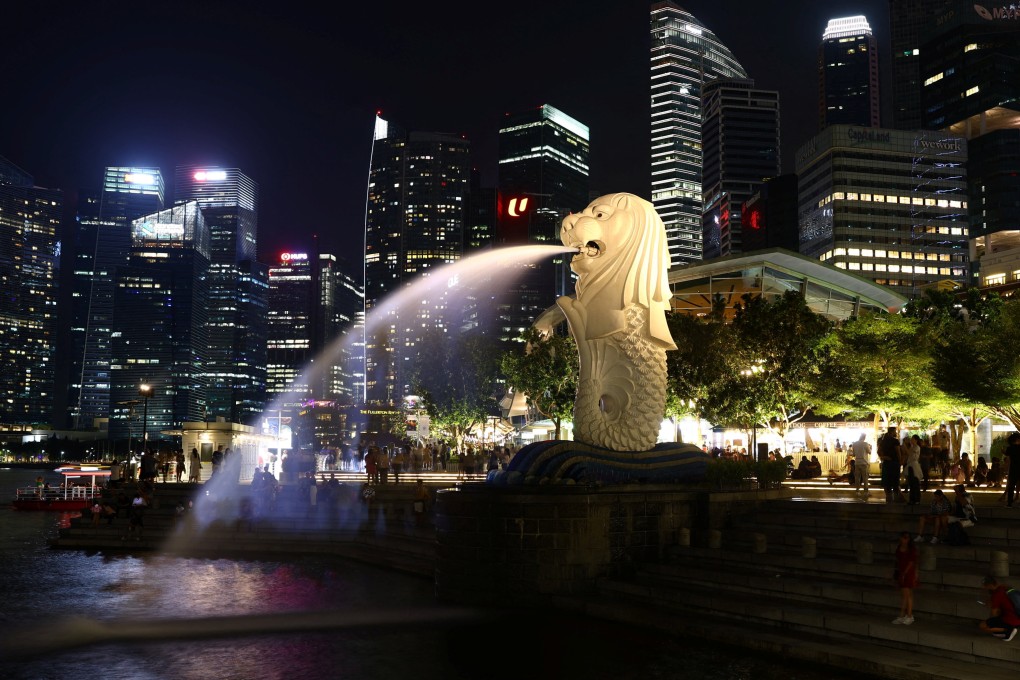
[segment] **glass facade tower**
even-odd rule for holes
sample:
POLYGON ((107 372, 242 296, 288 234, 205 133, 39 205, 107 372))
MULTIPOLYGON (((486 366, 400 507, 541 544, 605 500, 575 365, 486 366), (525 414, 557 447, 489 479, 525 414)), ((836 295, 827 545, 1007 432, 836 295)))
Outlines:
POLYGON ((189 202, 133 220, 131 227, 131 250, 128 264, 118 268, 115 280, 114 309, 111 360, 111 401, 110 436, 115 445, 118 440, 137 438, 145 431, 150 441, 170 438, 167 431, 181 428, 183 422, 203 419, 206 403, 204 368, 208 350, 207 321, 207 292, 210 246, 210 233, 197 202, 189 202), (152 389, 146 405, 139 385, 149 385, 152 389))
MULTIPOLYGON (((548 104, 522 113, 508 114, 499 134, 498 218, 496 240, 500 245, 544 244, 559 245, 560 224, 567 215, 584 209, 589 202, 589 127, 548 104)), ((560 296, 574 292, 568 258, 560 255, 528 266, 496 303, 501 341, 512 341, 560 296)))
POLYGON ((0 291, 0 372, 0 424, 48 425, 53 421, 57 294, 60 243, 58 237, 63 205, 62 193, 58 190, 36 187, 32 177, 0 156, 0 291))
POLYGON ((200 206, 210 233, 209 311, 209 354, 206 370, 208 389, 208 417, 226 417, 231 422, 247 423, 260 415, 265 404, 266 367, 265 320, 267 306, 268 274, 265 266, 257 263, 258 184, 239 169, 191 165, 177 167, 175 173, 175 203, 194 201, 200 206))
POLYGON ((747 73, 725 45, 696 18, 673 2, 654 3, 651 8, 651 177, 652 201, 666 228, 671 266, 700 260, 703 256, 702 123, 701 104, 703 83, 715 78, 747 78, 747 73))
POLYGON ((367 320, 385 298, 445 264, 459 260, 463 251, 463 238, 470 178, 469 142, 458 135, 430 132, 403 132, 377 116, 370 169, 367 200, 365 250, 366 370, 366 401, 377 404, 398 404, 406 392, 417 355, 417 345, 423 333, 433 329, 446 329, 449 323, 446 297, 429 300, 412 313, 389 308, 386 319, 367 320))
POLYGON ((160 169, 141 167, 106 167, 98 207, 87 202, 80 205, 74 276, 74 318, 72 322, 72 346, 81 348, 81 355, 73 357, 71 373, 80 386, 76 399, 71 395, 72 415, 76 429, 93 429, 97 419, 110 417, 110 383, 111 337, 114 310, 113 301, 117 269, 128 262, 131 240, 131 223, 133 219, 161 210, 164 204, 164 183, 160 169))

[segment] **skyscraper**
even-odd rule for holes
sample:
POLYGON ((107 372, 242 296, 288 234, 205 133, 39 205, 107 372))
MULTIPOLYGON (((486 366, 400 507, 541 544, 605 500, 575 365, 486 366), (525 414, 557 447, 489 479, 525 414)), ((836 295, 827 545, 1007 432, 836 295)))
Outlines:
MULTIPOLYGON (((429 276, 436 268, 461 258, 470 172, 468 141, 457 135, 432 132, 403 132, 377 115, 369 177, 366 218, 365 257, 365 308, 367 317, 389 295, 398 291, 420 277, 429 276)), ((449 323, 445 297, 429 300, 412 312, 389 309, 386 319, 375 319, 366 332, 366 399, 377 404, 397 404, 405 394, 417 355, 416 347, 423 333, 431 329, 445 329, 449 323)))
POLYGON ((695 17, 672 1, 654 3, 651 8, 651 177, 652 201, 666 228, 671 266, 701 260, 703 248, 703 214, 701 112, 702 84, 714 78, 747 78, 747 73, 725 45, 695 17))
POLYGON ((980 277, 987 285, 989 278, 982 265, 985 256, 995 254, 994 279, 1009 276, 1003 283, 1011 283, 1020 279, 1016 271, 1020 261, 1020 208, 1016 197, 1020 194, 1020 20, 1020 13, 1014 8, 955 2, 941 14, 931 20, 921 48, 919 69, 922 89, 921 100, 924 126, 966 137, 969 151, 968 167, 972 277, 970 283, 976 284, 980 277), (1014 252, 1008 267, 1003 259, 1007 250, 1014 252))
POLYGON ((110 438, 115 442, 125 438, 139 438, 144 431, 150 440, 168 438, 164 431, 181 428, 183 422, 202 420, 206 402, 204 367, 207 355, 207 279, 209 267, 210 233, 197 202, 192 201, 133 220, 131 227, 131 250, 128 264, 118 267, 115 278, 114 309, 110 372, 111 392, 110 438), (143 384, 152 388, 147 399, 139 390, 143 384))
POLYGON ((105 171, 97 212, 95 203, 88 201, 80 203, 74 275, 74 319, 72 323, 73 346, 81 348, 81 354, 73 357, 71 373, 80 386, 76 399, 71 395, 72 415, 77 429, 92 429, 97 419, 110 417, 110 388, 111 330, 113 322, 113 298, 117 268, 127 264, 131 241, 131 221, 136 218, 163 209, 164 184, 159 168, 107 167, 105 171))
POLYGON ((0 156, 0 290, 0 366, 0 423, 49 425, 53 421, 55 344, 59 253, 60 248, 58 237, 63 205, 62 193, 58 190, 35 187, 33 177, 0 156))
POLYGON ((257 263, 258 184, 239 169, 207 166, 177 166, 175 173, 175 203, 197 201, 210 232, 209 315, 209 355, 206 367, 209 417, 224 417, 233 422, 247 423, 262 412, 265 402, 266 369, 264 336, 268 275, 265 266, 257 263))
POLYGON ((796 165, 799 183, 800 252, 887 286, 908 296, 918 294, 924 286, 949 279, 963 284, 968 267, 966 169, 968 143, 962 138, 938 131, 909 131, 839 125, 827 127, 798 150, 796 165))
MULTIPOLYGON (((589 202, 589 127, 559 110, 547 104, 521 113, 508 114, 499 134, 498 222, 496 241, 502 245, 540 244, 559 245, 560 222, 571 212, 583 210, 589 202)), ((501 341, 512 341, 561 295, 570 294, 573 289, 568 258, 560 255, 521 268, 522 273, 496 303, 501 341)))
POLYGON ((906 130, 922 128, 921 79, 919 74, 920 49, 924 34, 933 26, 935 14, 949 4, 949 0, 890 0, 890 19, 892 74, 892 119, 890 127, 906 130))
POLYGON ((778 91, 755 89, 753 79, 716 79, 703 86, 703 142, 704 258, 708 259, 742 252, 742 205, 766 179, 777 176, 780 171, 780 128, 779 95, 778 91))
POLYGON ((823 34, 818 54, 819 88, 819 130, 834 124, 848 124, 873 127, 880 126, 879 69, 877 42, 865 16, 858 16, 830 19, 823 34))

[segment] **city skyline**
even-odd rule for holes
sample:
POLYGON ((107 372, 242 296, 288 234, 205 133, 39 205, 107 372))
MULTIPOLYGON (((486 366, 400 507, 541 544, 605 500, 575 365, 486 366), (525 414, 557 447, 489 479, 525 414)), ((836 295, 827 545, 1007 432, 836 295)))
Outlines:
MULTIPOLYGON (((301 3, 282 9, 276 6, 180 3, 171 11, 121 2, 74 8, 53 2, 11 8, 11 24, 21 28, 12 42, 11 87, 28 105, 5 108, 0 129, 0 152, 34 176, 39 185, 67 190, 97 188, 104 165, 158 165, 169 178, 176 165, 205 164, 240 168, 261 185, 259 260, 270 261, 277 252, 291 248, 349 252, 351 239, 361 239, 369 152, 376 110, 410 130, 434 130, 466 135, 485 185, 495 185, 498 132, 505 113, 549 103, 569 112, 592 127, 592 190, 628 191, 649 197, 648 119, 649 3, 541 3, 525 1, 491 22, 472 5, 456 2, 439 7, 351 7, 341 16, 324 15, 301 3), (310 198, 295 203, 293 194, 310 198)), ((783 171, 792 171, 793 150, 814 132, 816 48, 828 18, 864 13, 877 34, 884 72, 888 39, 887 2, 834 2, 820 8, 806 2, 729 4, 725 10, 708 2, 680 3, 726 42, 761 87, 779 89, 783 103, 783 171)))

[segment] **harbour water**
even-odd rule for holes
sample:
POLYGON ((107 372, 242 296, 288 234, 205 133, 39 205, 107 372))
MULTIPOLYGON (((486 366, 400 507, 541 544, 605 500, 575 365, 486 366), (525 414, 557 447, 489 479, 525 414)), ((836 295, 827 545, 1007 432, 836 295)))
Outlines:
MULTIPOLYGON (((0 659, 0 677, 10 680, 63 680, 83 678, 103 680, 309 679, 336 678, 396 679, 609 678, 616 680, 651 680, 671 678, 820 680, 847 677, 829 669, 807 668, 773 657, 695 640, 675 639, 627 627, 556 612, 518 614, 479 612, 478 621, 456 624, 429 621, 430 613, 437 610, 431 581, 359 563, 330 558, 281 561, 198 559, 152 555, 109 555, 49 549, 47 541, 68 518, 57 513, 15 511, 0 504, 0 625, 7 636, 16 631, 41 636, 54 650, 24 658, 0 659), (360 616, 373 611, 419 617, 420 624, 340 628, 322 632, 278 633, 204 639, 163 639, 157 635, 129 643, 106 643, 62 648, 52 628, 68 617, 84 617, 127 627, 136 619, 196 619, 232 615, 255 617, 269 613, 327 611, 360 616)), ((13 498, 14 488, 29 484, 40 472, 0 469, 0 493, 13 498)))

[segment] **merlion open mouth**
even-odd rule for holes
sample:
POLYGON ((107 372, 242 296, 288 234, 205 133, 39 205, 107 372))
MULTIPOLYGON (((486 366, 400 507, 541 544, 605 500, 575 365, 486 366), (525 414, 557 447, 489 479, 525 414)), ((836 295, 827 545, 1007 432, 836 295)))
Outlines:
POLYGON ((597 240, 591 240, 586 243, 581 251, 581 252, 589 257, 596 258, 603 254, 605 247, 605 243, 597 240))

